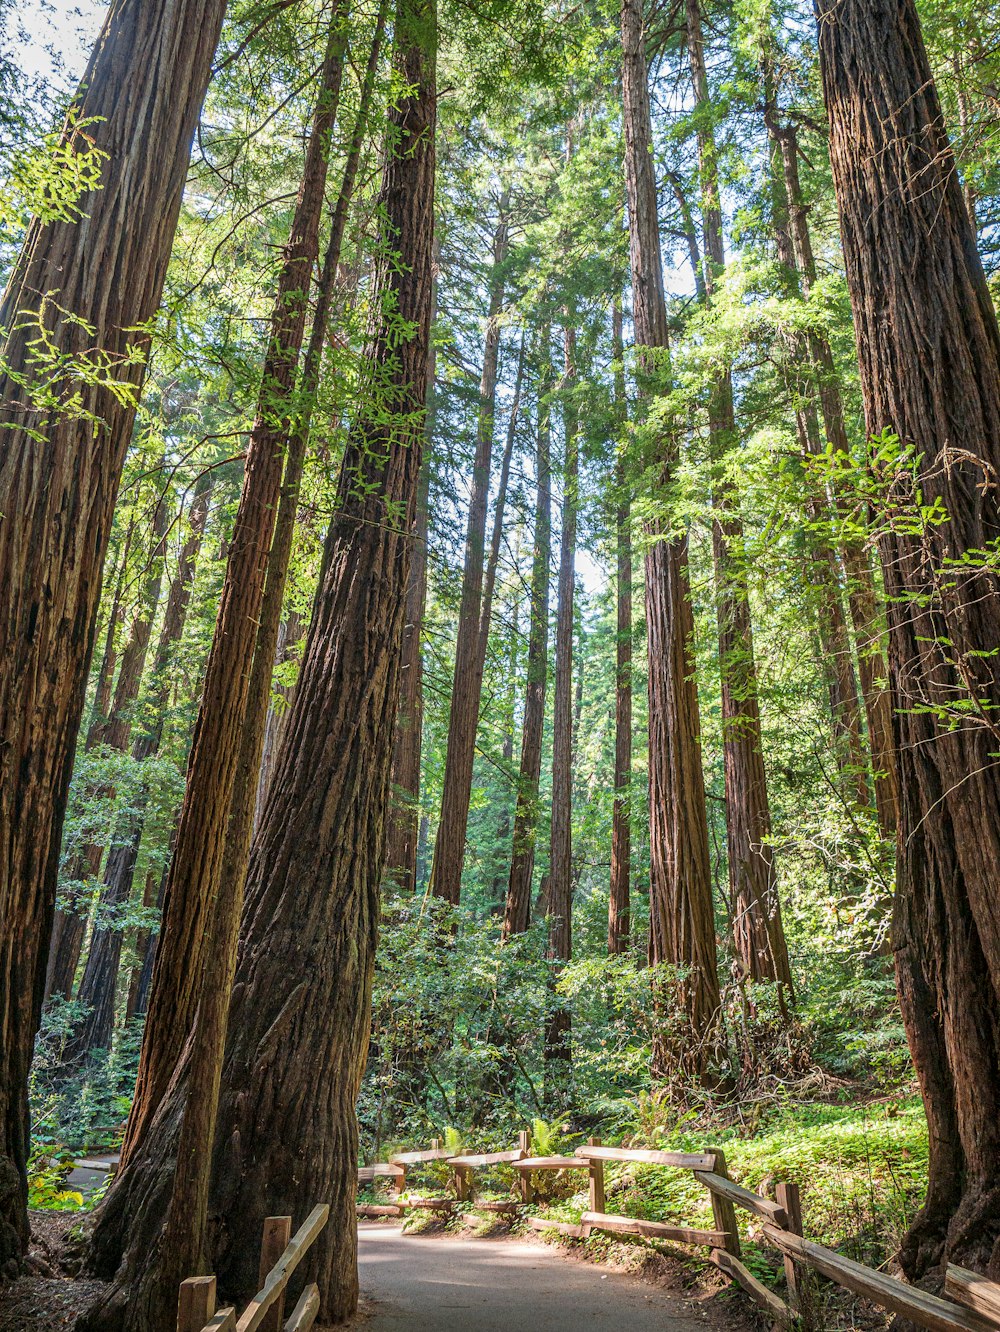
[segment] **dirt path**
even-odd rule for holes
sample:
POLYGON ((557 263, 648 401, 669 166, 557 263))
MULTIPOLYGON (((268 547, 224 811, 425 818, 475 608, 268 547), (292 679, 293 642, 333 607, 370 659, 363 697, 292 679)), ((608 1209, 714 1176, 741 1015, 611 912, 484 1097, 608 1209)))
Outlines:
POLYGON ((435 1236, 403 1237, 399 1227, 362 1223, 359 1228, 359 1262, 362 1293, 372 1311, 360 1326, 363 1332, 621 1332, 686 1332, 746 1328, 740 1320, 721 1321, 721 1314, 702 1300, 681 1298, 626 1274, 568 1258, 552 1246, 506 1239, 469 1239, 435 1236))

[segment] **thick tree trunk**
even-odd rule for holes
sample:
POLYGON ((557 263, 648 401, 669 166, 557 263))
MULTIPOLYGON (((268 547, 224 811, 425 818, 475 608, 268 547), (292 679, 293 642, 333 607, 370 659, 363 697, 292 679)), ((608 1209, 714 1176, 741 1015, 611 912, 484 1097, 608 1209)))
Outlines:
POLYGON ((531 893, 534 865, 548 664, 549 598, 551 547, 551 474, 550 465, 551 410, 548 396, 551 388, 549 328, 544 324, 539 336, 540 375, 538 382, 535 522, 525 700, 520 768, 515 810, 512 857, 503 928, 504 940, 529 928, 531 912, 531 893))
MULTIPOLYGON (((109 1050, 114 1027, 115 1001, 123 933, 114 918, 128 900, 133 876, 123 877, 116 863, 118 847, 112 845, 98 906, 98 912, 77 997, 87 1011, 65 1048, 65 1063, 79 1062, 92 1049, 109 1050)), ((155 616, 160 598, 167 527, 167 509, 162 499, 154 516, 153 534, 157 539, 129 637, 124 650, 108 721, 101 739, 107 748, 120 752, 127 750, 131 736, 134 708, 139 695, 155 616)), ((99 864, 102 848, 93 847, 94 858, 99 864)))
POLYGON ((917 1277, 944 1257, 1000 1275, 1000 1082, 1000 912, 996 887, 1000 866, 1000 769, 996 761, 1000 683, 995 664, 1000 632, 1000 585, 982 555, 1000 538, 1000 337, 912 0, 819 0, 820 52, 831 135, 831 155, 855 326, 869 435, 891 432, 913 455, 886 475, 888 520, 879 537, 889 610, 889 672, 893 694, 900 811, 894 944, 902 1007, 929 1123, 931 1148, 928 1199, 901 1247, 904 1270, 917 1277), (932 497, 939 497, 948 519, 915 531, 904 519, 932 497))
POLYGON ((501 335, 500 316, 503 308, 505 284, 503 267, 507 251, 509 192, 503 192, 493 243, 493 258, 480 393, 480 404, 465 547, 465 556, 441 808, 431 873, 431 893, 455 905, 460 898, 484 663, 479 658, 479 649, 487 512, 493 444, 497 376, 501 335))
MULTIPOLYGON (((762 745, 753 634, 746 574, 743 527, 735 485, 725 478, 729 455, 737 443, 732 375, 728 365, 714 376, 708 410, 711 459, 721 470, 715 481, 713 539, 721 688, 728 868, 734 942, 737 956, 748 979, 791 987, 791 974, 782 924, 770 838, 771 820, 762 745)), ((698 140, 705 263, 701 289, 710 304, 725 263, 723 223, 711 102, 703 49, 701 0, 686 0, 686 36, 695 101, 700 114, 698 140)))
MULTIPOLYGON (((323 1321, 343 1320, 357 1305, 355 1206, 358 1140, 354 1106, 365 1058, 387 806, 392 729, 398 697, 400 654, 412 521, 422 446, 431 299, 435 112, 433 11, 403 2, 395 23, 400 103, 391 113, 380 213, 384 220, 373 281, 373 332, 367 355, 369 394, 361 400, 345 453, 334 520, 328 533, 324 581, 317 599, 296 694, 251 859, 222 1083, 210 1210, 214 1267, 227 1294, 242 1299, 256 1289, 260 1230, 265 1215, 286 1213, 299 1217, 318 1198, 331 1204, 332 1218, 308 1262, 324 1296, 323 1321), (327 1070, 317 1085, 312 1069, 327 1070), (401 339, 400 326, 415 330, 401 339)), ((106 1205, 131 1235, 129 1262, 141 1264, 160 1227, 186 1091, 187 1061, 126 1168, 129 1188, 112 1190, 106 1205)))
POLYGON ((66 130, 73 145, 89 141, 103 154, 101 187, 80 199, 83 221, 33 221, 0 309, 0 327, 7 328, 0 393, 6 420, 0 479, 0 584, 7 590, 0 626, 0 916, 7 923, 0 946, 0 1270, 19 1261, 28 1239, 25 1167, 28 1150, 27 1076, 42 1000, 67 790, 82 708, 112 514, 144 369, 145 337, 135 332, 155 315, 177 219, 193 135, 221 25, 225 0, 180 0, 168 6, 118 0, 112 4, 74 106, 83 128, 66 130), (56 392, 80 399, 75 409, 49 408, 33 399, 43 380, 50 384, 48 360, 36 361, 40 322, 57 356, 69 358, 56 392), (97 347, 127 392, 83 380, 71 367, 97 347))
POLYGON ((619 432, 615 445, 617 589, 617 612, 614 801, 613 809, 608 932, 608 951, 610 955, 623 954, 629 950, 631 924, 630 891, 631 830, 630 803, 632 752, 632 595, 631 482, 625 466, 623 433, 626 425, 626 401, 621 301, 615 301, 612 318, 612 334, 614 365, 614 419, 619 432))
POLYGON ((248 447, 245 478, 228 557, 226 575, 189 762, 186 788, 164 900, 164 910, 135 1094, 122 1149, 123 1166, 144 1135, 167 1088, 193 1023, 202 989, 203 965, 222 868, 230 812, 246 721, 250 671, 264 591, 265 573, 281 489, 283 460, 291 428, 292 401, 302 347, 312 272, 317 256, 330 141, 342 77, 344 40, 338 11, 331 25, 299 194, 276 290, 256 416, 248 447))
MULTIPOLYGON (((652 524, 645 568, 649 677, 650 962, 685 969, 687 975, 672 987, 685 1031, 678 1041, 675 1025, 669 1018, 659 1025, 654 1038, 654 1075, 662 1076, 682 1065, 700 1076, 707 1072, 720 1005, 705 793, 700 741, 700 720, 692 641, 693 621, 689 587, 687 537, 652 524)), ((645 55, 641 0, 623 0, 622 19, 625 156, 635 337, 640 356, 640 384, 646 394, 662 389, 668 374, 668 327, 662 275, 647 66, 645 55)), ((665 430, 660 435, 655 462, 665 483, 677 456, 677 440, 665 430)), ((664 987, 657 981, 657 1001, 662 1011, 669 999, 664 987)))
MULTIPOLYGON (((573 649, 576 538, 579 479, 579 424, 577 407, 573 397, 576 381, 576 329, 568 323, 564 330, 564 458, 554 685, 550 867, 547 909, 549 930, 548 953, 555 979, 560 964, 572 957, 572 907, 573 885, 572 839, 573 728, 574 689, 573 649)), ((568 1099, 569 1062, 571 1058, 571 1019, 569 1011, 559 1004, 550 1015, 545 1040, 546 1100, 556 1108, 568 1099)))

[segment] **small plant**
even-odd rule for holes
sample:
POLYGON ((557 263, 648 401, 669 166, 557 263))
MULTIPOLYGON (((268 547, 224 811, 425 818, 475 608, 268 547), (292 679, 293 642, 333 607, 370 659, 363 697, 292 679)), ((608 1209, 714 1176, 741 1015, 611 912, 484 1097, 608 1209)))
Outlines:
POLYGON ((531 1155, 538 1157, 563 1156, 582 1135, 569 1133, 567 1124, 560 1120, 548 1122, 536 1117, 532 1122, 531 1155))
POLYGON ((28 1170, 28 1207, 33 1210, 58 1211, 80 1211, 86 1208, 87 1204, 82 1193, 63 1187, 70 1161, 45 1154, 31 1157, 28 1170))

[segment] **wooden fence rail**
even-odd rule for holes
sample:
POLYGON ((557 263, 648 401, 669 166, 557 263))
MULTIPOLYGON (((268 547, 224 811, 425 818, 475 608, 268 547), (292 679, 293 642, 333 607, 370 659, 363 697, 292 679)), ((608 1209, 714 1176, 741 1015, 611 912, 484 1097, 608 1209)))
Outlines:
POLYGON ((314 1326, 321 1304, 319 1288, 313 1283, 307 1285, 288 1319, 283 1321, 286 1288, 292 1275, 328 1221, 329 1207, 323 1204, 315 1206, 298 1231, 291 1236, 291 1217, 269 1217, 264 1222, 260 1261, 260 1289, 239 1318, 232 1307, 216 1311, 216 1277, 210 1276, 189 1278, 181 1283, 178 1300, 177 1332, 307 1332, 314 1326))
POLYGON ((802 1269, 809 1268, 849 1290, 931 1332, 998 1332, 1000 1328, 1000 1285, 955 1265, 948 1268, 944 1297, 931 1295, 804 1238, 798 1185, 788 1182, 777 1184, 775 1201, 743 1188, 729 1177, 724 1152, 714 1148, 698 1153, 605 1147, 596 1138, 576 1149, 574 1156, 531 1157, 530 1134, 521 1132, 517 1150, 449 1156, 436 1140, 431 1151, 394 1155, 390 1162, 359 1170, 359 1183, 393 1173, 390 1167, 442 1161, 451 1167, 455 1198, 403 1197, 400 1183, 394 1205, 358 1204, 359 1215, 402 1215, 408 1207, 453 1208, 458 1202, 474 1202, 473 1171, 506 1164, 517 1175, 520 1199, 501 1204, 481 1202, 480 1207, 513 1212, 538 1199, 533 1177, 545 1171, 588 1170, 590 1205, 579 1223, 559 1222, 535 1216, 525 1218, 534 1229, 584 1239, 594 1231, 670 1241, 706 1248, 710 1262, 747 1292, 778 1329, 811 1324, 808 1291, 802 1284, 802 1269), (648 1164, 686 1170, 709 1191, 715 1228, 708 1230, 609 1214, 606 1210, 604 1169, 608 1162, 648 1164), (760 1236, 782 1255, 787 1291, 785 1299, 764 1285, 742 1262, 737 1207, 763 1221, 760 1236))

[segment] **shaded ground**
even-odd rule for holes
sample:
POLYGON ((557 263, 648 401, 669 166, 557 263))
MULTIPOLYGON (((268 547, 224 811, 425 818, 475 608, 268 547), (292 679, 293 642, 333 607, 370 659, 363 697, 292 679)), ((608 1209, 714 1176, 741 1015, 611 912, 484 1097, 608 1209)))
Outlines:
POLYGON ((454 1238, 449 1236, 403 1236, 398 1226, 362 1223, 359 1228, 360 1280, 368 1317, 359 1325, 364 1332, 616 1332, 701 1332, 749 1327, 734 1314, 730 1321, 706 1299, 688 1299, 627 1274, 571 1259, 550 1245, 507 1239, 454 1238))
POLYGON ((32 1235, 29 1257, 30 1272, 12 1284, 0 1287, 0 1332, 63 1332, 72 1327, 77 1316, 92 1304, 104 1287, 100 1282, 76 1279, 66 1273, 75 1269, 69 1232, 82 1218, 76 1213, 54 1212, 35 1212, 30 1214, 32 1235))

